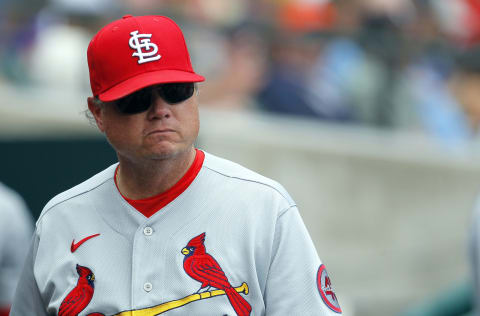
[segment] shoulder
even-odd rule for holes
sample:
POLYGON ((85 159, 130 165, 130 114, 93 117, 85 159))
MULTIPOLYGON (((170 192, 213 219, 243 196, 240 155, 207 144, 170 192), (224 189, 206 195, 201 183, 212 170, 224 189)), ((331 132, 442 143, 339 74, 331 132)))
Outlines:
POLYGON ((9 210, 13 208, 21 207, 25 206, 23 200, 18 193, 17 193, 2 183, 0 183, 0 205, 2 206, 0 209, 4 210, 7 209, 9 210))
POLYGON ((40 221, 50 210, 54 208, 58 205, 65 203, 75 198, 80 197, 85 194, 97 188, 107 181, 113 178, 118 163, 112 165, 106 169, 96 174, 90 178, 83 182, 75 186, 70 189, 59 194, 52 198, 46 205, 42 211, 39 217, 38 221, 40 221))
POLYGON ((19 194, 2 183, 0 183, 0 222, 7 223, 11 224, 14 220, 15 222, 28 220, 30 215, 28 211, 27 207, 23 199, 19 194))
POLYGON ((242 187, 250 187, 256 192, 260 193, 262 192, 267 192, 287 202, 289 206, 293 206, 296 204, 282 185, 276 181, 261 175, 241 165, 226 159, 221 158, 205 152, 205 159, 203 167, 215 174, 220 178, 226 181, 234 182, 234 185, 242 187))

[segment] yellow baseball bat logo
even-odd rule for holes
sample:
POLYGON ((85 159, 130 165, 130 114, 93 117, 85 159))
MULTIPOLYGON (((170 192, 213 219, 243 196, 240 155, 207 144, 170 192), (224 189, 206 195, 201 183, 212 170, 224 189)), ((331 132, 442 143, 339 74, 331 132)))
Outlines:
MULTIPOLYGON (((112 316, 154 316, 159 315, 168 311, 172 309, 177 308, 198 300, 206 299, 217 296, 221 295, 225 295, 225 290, 213 290, 205 292, 193 294, 180 299, 167 302, 151 307, 143 309, 130 311, 126 311, 118 313, 112 316)), ((243 293, 248 296, 249 290, 248 285, 244 282, 241 286, 233 288, 239 293, 243 293)))

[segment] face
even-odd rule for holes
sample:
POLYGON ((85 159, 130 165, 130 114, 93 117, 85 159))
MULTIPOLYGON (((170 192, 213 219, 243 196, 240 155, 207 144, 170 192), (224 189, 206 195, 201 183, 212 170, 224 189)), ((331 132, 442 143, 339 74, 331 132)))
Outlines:
POLYGON ((462 107, 470 122, 471 126, 474 130, 478 130, 480 126, 480 89, 477 88, 480 86, 480 75, 473 73, 458 73, 452 80, 450 85, 453 91, 454 96, 456 97, 462 107))
POLYGON ((188 152, 193 148, 193 144, 198 135, 199 129, 198 102, 196 93, 185 101, 175 104, 166 103, 154 90, 152 105, 146 111, 135 114, 124 114, 119 111, 113 102, 108 102, 105 106, 100 108, 95 105, 93 98, 89 98, 88 103, 89 109, 95 117, 98 128, 105 134, 109 142, 116 151, 120 158, 127 159, 134 163, 141 163, 146 160, 160 160, 171 159, 188 152))

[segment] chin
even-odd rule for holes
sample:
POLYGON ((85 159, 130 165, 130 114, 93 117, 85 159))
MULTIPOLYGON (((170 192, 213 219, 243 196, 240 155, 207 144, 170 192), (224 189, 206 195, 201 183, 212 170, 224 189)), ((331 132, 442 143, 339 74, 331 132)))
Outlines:
POLYGON ((152 154, 147 156, 147 159, 152 160, 167 160, 172 158, 176 156, 175 153, 171 153, 165 152, 163 153, 152 153, 152 154))
POLYGON ((170 159, 179 155, 187 151, 189 149, 181 147, 183 148, 181 148, 174 146, 159 146, 155 148, 154 148, 148 153, 146 155, 149 159, 156 160, 163 160, 170 159))

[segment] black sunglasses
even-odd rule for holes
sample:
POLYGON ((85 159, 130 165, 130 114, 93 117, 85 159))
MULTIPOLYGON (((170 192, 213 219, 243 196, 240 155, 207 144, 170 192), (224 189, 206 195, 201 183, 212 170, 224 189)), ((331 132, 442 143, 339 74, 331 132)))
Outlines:
POLYGON ((153 101, 153 92, 157 91, 158 95, 166 102, 170 104, 175 104, 180 103, 188 99, 193 95, 195 88, 193 83, 168 83, 159 85, 151 86, 135 92, 115 101, 114 102, 120 113, 127 114, 135 114, 143 112, 149 109, 153 101))

